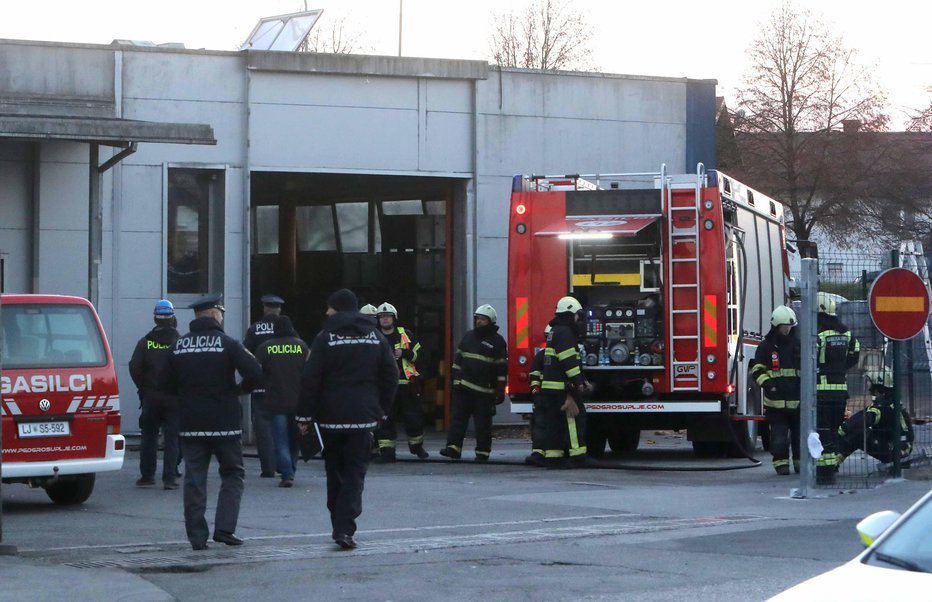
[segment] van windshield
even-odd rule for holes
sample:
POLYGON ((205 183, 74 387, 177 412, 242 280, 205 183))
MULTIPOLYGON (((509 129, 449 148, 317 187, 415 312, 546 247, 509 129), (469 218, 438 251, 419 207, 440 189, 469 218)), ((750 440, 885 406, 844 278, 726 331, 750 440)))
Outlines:
POLYGON ((86 367, 102 366, 106 364, 106 357, 100 331, 89 307, 80 305, 37 304, 8 304, 2 308, 2 366, 4 370, 21 368, 86 367))

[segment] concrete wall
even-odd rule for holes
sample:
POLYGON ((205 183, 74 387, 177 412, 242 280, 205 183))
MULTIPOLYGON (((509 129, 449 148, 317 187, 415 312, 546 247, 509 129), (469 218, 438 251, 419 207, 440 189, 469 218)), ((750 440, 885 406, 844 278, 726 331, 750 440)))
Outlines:
MULTIPOLYGON (((14 66, 0 77, 0 103, 20 112, 60 99, 63 115, 108 115, 137 120, 210 124, 217 146, 143 144, 103 177, 104 239, 100 310, 118 363, 127 431, 136 429, 136 400, 126 365, 136 340, 150 327, 153 302, 165 296, 165 258, 166 173, 173 166, 219 169, 225 173, 224 278, 227 332, 240 338, 246 318, 247 210, 250 170, 461 177, 452 212, 456 217, 455 340, 467 326, 475 303, 492 303, 505 317, 508 206, 512 175, 526 173, 657 171, 663 162, 671 172, 694 170, 693 160, 715 161, 706 148, 714 147, 713 118, 704 124, 704 111, 714 112, 714 81, 491 69, 482 62, 268 53, 242 53, 0 42, 0 64, 14 66), (56 65, 49 73, 27 67, 36 64, 56 65)), ((31 288, 28 253, 31 243, 32 145, 0 140, 0 206, 4 211, 0 248, 8 254, 7 290, 86 294, 87 250, 88 145, 69 142, 40 142, 37 167, 39 248, 35 289, 31 288)), ((182 309, 178 319, 183 330, 192 313, 182 309)), ((177 307, 191 299, 174 294, 177 307)), ((102 147, 101 162, 111 152, 102 147)))

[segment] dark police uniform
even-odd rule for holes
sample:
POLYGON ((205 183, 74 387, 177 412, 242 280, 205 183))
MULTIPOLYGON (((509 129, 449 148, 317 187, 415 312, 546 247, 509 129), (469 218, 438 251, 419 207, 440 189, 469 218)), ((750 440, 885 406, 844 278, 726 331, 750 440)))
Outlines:
MULTIPOLYGON (((252 392, 250 402, 250 413, 255 435, 256 447, 260 462, 261 476, 270 478, 275 476, 276 468, 276 450, 272 430, 272 417, 264 401, 265 397, 265 390, 261 388, 252 392)), ((265 315, 248 327, 243 343, 247 350, 254 355, 262 344, 273 336, 275 315, 265 315)), ((264 307, 279 307, 284 304, 284 300, 278 296, 269 294, 261 297, 261 301, 264 307)))
MULTIPOLYGON (((206 484, 211 455, 217 457, 221 479, 214 524, 214 540, 233 545, 243 543, 234 534, 237 524, 241 497, 244 487, 244 471, 242 457, 242 412, 238 396, 262 384, 262 370, 255 358, 240 342, 225 334, 220 323, 211 317, 201 316, 192 321, 189 332, 178 339, 169 358, 164 388, 178 396, 180 407, 180 437, 185 464, 184 487, 184 504, 185 524, 188 538, 195 550, 205 548, 209 530, 205 516, 207 497, 206 484), (243 378, 239 386, 234 377, 237 371, 243 378)), ((222 309, 220 294, 206 296, 189 307, 197 312, 215 308, 222 309)))
POLYGON ((321 431, 324 445, 323 454, 327 479, 327 507, 330 513, 333 539, 345 550, 355 547, 352 537, 356 531, 356 520, 362 512, 362 496, 364 481, 371 455, 372 434, 382 417, 389 414, 398 384, 398 370, 392 347, 369 318, 356 311, 355 295, 345 289, 332 294, 327 304, 338 312, 326 320, 322 330, 314 339, 302 379, 301 397, 297 420, 305 424, 316 420, 321 431))
POLYGON ((142 410, 139 421, 141 433, 140 452, 140 478, 136 485, 153 485, 157 462, 159 429, 163 431, 164 441, 162 480, 165 489, 176 489, 179 446, 178 436, 179 428, 179 410, 177 397, 158 390, 158 380, 164 371, 179 334, 176 328, 166 325, 157 325, 138 341, 128 365, 130 375, 137 388, 142 410))
POLYGON ((446 455, 452 453, 451 457, 458 458, 462 450, 463 442, 470 417, 473 417, 476 439, 476 461, 487 461, 490 455, 492 440, 492 420, 495 405, 502 403, 507 376, 507 344, 498 332, 498 326, 493 324, 473 329, 466 333, 456 351, 452 367, 452 384, 453 388, 451 424, 448 433, 446 455))
POLYGON ((789 452, 792 447, 794 469, 798 474, 800 467, 800 376, 799 372, 801 363, 800 342, 795 330, 785 337, 780 336, 777 327, 772 327, 757 349, 751 368, 751 375, 761 387, 765 415, 770 431, 770 450, 772 454, 773 467, 778 474, 789 474, 789 452))

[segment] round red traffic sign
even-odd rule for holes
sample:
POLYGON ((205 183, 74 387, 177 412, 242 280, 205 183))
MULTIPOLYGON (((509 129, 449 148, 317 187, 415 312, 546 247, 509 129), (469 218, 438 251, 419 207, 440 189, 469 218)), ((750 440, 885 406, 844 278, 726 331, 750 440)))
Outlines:
POLYGON ((882 334, 894 340, 907 340, 919 334, 927 322, 930 311, 930 302, 929 291, 922 279, 916 274, 904 268, 891 268, 881 273, 872 284, 869 294, 870 315, 875 325, 882 334))

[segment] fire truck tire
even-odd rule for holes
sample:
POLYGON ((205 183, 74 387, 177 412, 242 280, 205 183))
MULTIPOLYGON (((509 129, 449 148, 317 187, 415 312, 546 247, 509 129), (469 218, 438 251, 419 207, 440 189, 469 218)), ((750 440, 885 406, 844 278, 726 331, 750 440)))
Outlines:
POLYGON ((725 443, 720 441, 693 441, 692 443, 694 454, 700 458, 720 458, 726 456, 725 443))
POLYGON ((617 427, 609 434, 608 439, 609 444, 613 452, 618 453, 632 453, 636 451, 638 447, 640 438, 640 430, 636 429, 628 429, 617 427))
POLYGON ((95 482, 95 474, 91 473, 61 478, 52 484, 45 487, 46 493, 53 502, 60 505, 75 505, 80 504, 87 500, 91 494, 93 490, 95 482))

